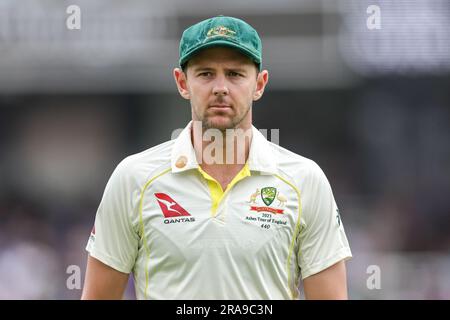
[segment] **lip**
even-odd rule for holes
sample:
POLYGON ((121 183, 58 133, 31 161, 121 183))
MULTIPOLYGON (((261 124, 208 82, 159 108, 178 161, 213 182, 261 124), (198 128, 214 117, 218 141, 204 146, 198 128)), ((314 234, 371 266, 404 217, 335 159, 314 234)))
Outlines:
POLYGON ((209 108, 217 108, 222 109, 231 108, 231 105, 213 104, 215 105, 210 105, 209 108))

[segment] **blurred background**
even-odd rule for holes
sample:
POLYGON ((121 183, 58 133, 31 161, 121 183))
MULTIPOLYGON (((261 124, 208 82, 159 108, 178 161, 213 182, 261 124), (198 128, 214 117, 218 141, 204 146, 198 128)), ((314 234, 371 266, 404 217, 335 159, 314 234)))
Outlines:
MULTIPOLYGON (((257 29, 263 40, 263 66, 270 71, 270 81, 264 97, 254 105, 254 125, 259 128, 280 130, 280 145, 317 162, 325 172, 333 188, 354 256, 347 264, 350 299, 450 299, 450 2, 446 0, 337 1, 327 0, 229 0, 225 1, 175 0, 156 1, 138 0, 121 1, 115 0, 0 0, 0 299, 79 299, 82 290, 68 287, 69 266, 79 266, 82 286, 87 255, 84 250, 106 182, 117 164, 125 157, 170 139, 173 131, 186 125, 190 118, 190 105, 177 94, 171 71, 177 66, 179 37, 186 27, 198 21, 220 14, 243 18, 257 29), (66 23, 71 14, 65 11, 70 4, 81 8, 81 29, 68 29, 66 23), (380 284, 373 287, 373 268, 379 268, 380 284)), ((131 281, 125 298, 135 298, 131 281)))

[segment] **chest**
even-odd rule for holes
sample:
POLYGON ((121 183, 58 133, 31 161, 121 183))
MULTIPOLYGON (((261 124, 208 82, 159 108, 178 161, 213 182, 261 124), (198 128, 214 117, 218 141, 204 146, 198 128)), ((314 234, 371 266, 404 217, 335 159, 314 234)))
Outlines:
POLYGON ((244 259, 251 259, 254 254, 270 255, 277 251, 286 252, 293 239, 301 208, 298 191, 281 179, 274 176, 251 176, 240 181, 225 193, 219 203, 215 203, 206 181, 195 175, 179 177, 168 175, 163 178, 156 180, 143 191, 140 215, 144 232, 151 252, 157 251, 163 256, 184 260, 195 260, 208 254, 240 256, 244 259))

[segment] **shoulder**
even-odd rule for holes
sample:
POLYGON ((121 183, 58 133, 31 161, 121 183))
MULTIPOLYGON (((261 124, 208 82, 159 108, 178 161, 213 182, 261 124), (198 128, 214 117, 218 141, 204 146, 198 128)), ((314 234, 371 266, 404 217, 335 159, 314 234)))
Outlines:
POLYGON ((271 143, 271 149, 276 155, 278 171, 284 178, 290 180, 292 184, 296 186, 298 192, 301 200, 302 212, 301 224, 305 226, 310 225, 312 221, 317 220, 321 214, 328 214, 326 208, 333 204, 333 198, 331 186, 321 167, 314 161, 277 145, 271 143))
POLYGON ((126 182, 135 185, 141 185, 153 174, 157 171, 166 169, 170 167, 171 152, 174 141, 173 139, 135 154, 130 155, 123 159, 116 167, 112 176, 117 178, 124 182, 126 182))
POLYGON ((277 162, 277 166, 281 174, 283 174, 295 181, 298 185, 303 186, 306 184, 310 184, 321 180, 326 179, 325 175, 321 167, 313 160, 293 152, 276 144, 269 142, 270 147, 274 155, 277 162))

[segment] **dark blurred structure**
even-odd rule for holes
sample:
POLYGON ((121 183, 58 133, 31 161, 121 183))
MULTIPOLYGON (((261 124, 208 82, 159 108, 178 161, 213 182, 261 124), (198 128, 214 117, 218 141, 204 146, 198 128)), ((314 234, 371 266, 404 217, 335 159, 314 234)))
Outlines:
MULTIPOLYGON (((137 0, 127 2, 126 6, 118 1, 0 1, 0 196, 0 299, 78 299, 82 291, 67 289, 68 265, 80 266, 83 276, 86 260, 85 247, 107 179, 121 159, 169 139, 175 129, 184 127, 190 118, 190 104, 178 96, 170 73, 176 65, 178 40, 183 29, 193 22, 218 14, 232 15, 245 19, 259 31, 264 45, 263 63, 270 73, 269 85, 263 99, 254 105, 254 123, 260 129, 280 129, 280 145, 316 161, 327 175, 332 185, 354 256, 348 264, 350 297, 356 299, 450 299, 450 293, 450 106, 450 4, 446 1, 313 1, 228 1, 217 8, 199 1, 167 1, 156 6, 137 0), (65 29, 66 7, 71 4, 79 4, 83 17, 81 30, 65 29), (375 264, 381 268, 382 289, 369 290, 366 285, 367 267, 375 264), (373 3, 381 9, 381 29, 371 30, 366 27, 367 9, 373 3)), ((126 298, 133 298, 131 282, 126 298)))

